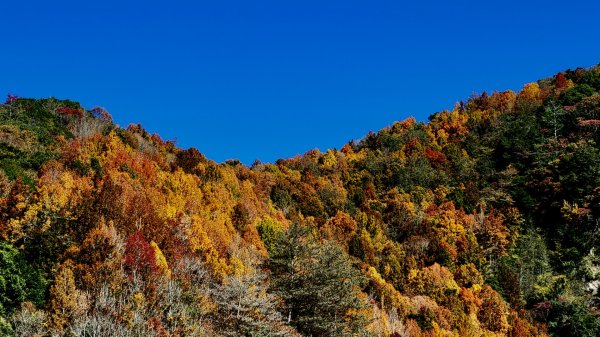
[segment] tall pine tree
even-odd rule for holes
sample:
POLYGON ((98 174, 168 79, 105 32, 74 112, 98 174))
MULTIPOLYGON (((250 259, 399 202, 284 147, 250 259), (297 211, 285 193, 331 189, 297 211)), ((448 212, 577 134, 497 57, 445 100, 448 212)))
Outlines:
POLYGON ((365 334, 364 328, 367 324, 366 310, 366 303, 361 297, 361 288, 366 280, 359 270, 354 267, 349 257, 336 244, 328 242, 318 246, 307 229, 295 223, 290 229, 279 238, 274 246, 269 262, 272 273, 272 279, 271 290, 284 300, 284 307, 282 311, 287 317, 287 321, 305 335, 310 336, 360 336, 365 334))

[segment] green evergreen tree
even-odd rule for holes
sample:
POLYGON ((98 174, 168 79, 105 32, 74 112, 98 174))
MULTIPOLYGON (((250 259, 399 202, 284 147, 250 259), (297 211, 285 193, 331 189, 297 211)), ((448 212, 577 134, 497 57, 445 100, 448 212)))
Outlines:
POLYGON ((21 302, 28 300, 38 305, 42 305, 45 299, 46 286, 47 282, 39 271, 30 266, 24 259, 17 249, 10 244, 0 243, 0 315, 12 313, 14 309, 18 307, 21 302))
POLYGON ((360 291, 365 279, 353 265, 349 257, 337 245, 330 243, 319 245, 312 239, 308 230, 295 223, 277 242, 269 262, 272 272, 272 279, 271 290, 284 300, 283 312, 288 322, 306 336, 360 336, 366 333, 364 329, 369 320, 363 315, 362 310, 366 308, 366 302, 360 298, 360 291))

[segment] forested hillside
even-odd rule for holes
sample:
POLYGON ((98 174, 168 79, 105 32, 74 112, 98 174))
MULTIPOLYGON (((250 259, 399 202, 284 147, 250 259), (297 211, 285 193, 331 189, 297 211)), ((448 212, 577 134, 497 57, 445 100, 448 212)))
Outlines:
POLYGON ((520 92, 505 91, 473 96, 448 110, 431 115, 427 124, 410 118, 334 150, 312 150, 301 156, 248 167, 234 160, 218 165, 193 148, 183 150, 136 125, 118 128, 107 111, 97 107, 88 111, 76 102, 53 99, 29 99, 10 96, 0 107, 0 336, 334 336, 600 336, 600 66, 589 69, 569 70, 524 86, 520 92))

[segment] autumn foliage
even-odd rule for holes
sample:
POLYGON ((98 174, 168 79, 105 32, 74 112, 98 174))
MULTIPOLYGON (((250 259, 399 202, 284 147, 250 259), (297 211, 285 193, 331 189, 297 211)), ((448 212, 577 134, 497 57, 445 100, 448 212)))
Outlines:
POLYGON ((451 109, 433 114, 426 123, 410 118, 346 144, 341 150, 311 150, 304 155, 248 167, 234 160, 218 165, 193 148, 182 149, 135 124, 120 129, 105 108, 86 110, 77 103, 52 98, 37 100, 10 96, 0 107, 0 335, 41 336, 437 336, 597 336, 600 332, 598 287, 599 279, 600 159, 599 110, 600 67, 563 71, 554 77, 525 85, 521 92, 506 91, 474 95, 451 109))

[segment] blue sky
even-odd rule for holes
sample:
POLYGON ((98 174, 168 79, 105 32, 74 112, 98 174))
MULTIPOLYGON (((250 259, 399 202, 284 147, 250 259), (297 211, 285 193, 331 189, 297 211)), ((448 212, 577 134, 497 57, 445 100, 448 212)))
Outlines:
POLYGON ((423 121, 432 113, 446 109, 475 92, 521 88, 523 84, 568 68, 587 67, 600 63, 600 26, 597 22, 600 5, 598 1, 506 1, 495 3, 488 1, 283 1, 105 1, 12 1, 1 5, 0 29, 4 33, 0 50, 0 94, 15 94, 22 97, 55 97, 80 101, 87 109, 97 105, 105 107, 119 124, 141 123, 148 131, 176 141, 180 147, 195 147, 217 162, 236 157, 249 165, 256 159, 266 162, 303 153, 312 148, 339 148, 347 142, 410 116, 423 121))

